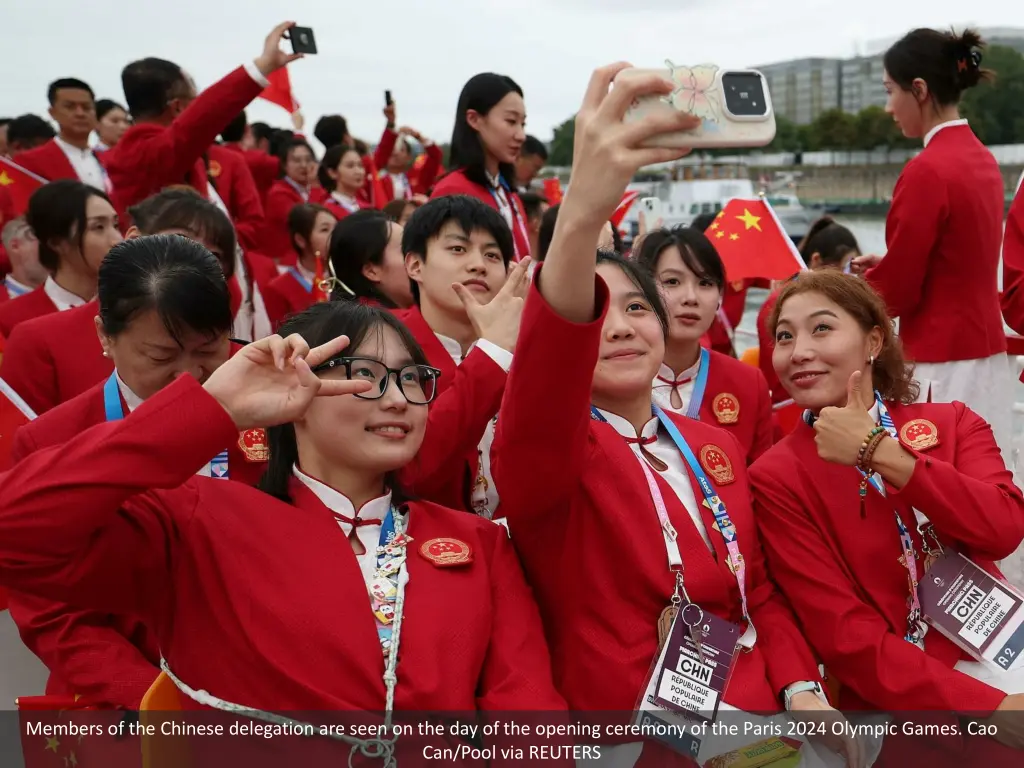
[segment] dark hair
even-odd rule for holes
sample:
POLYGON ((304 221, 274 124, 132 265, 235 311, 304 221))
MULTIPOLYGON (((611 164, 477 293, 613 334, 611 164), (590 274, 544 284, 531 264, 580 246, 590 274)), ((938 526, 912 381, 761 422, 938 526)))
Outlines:
POLYGON ((382 210, 388 217, 392 221, 398 223, 405 211, 406 205, 413 205, 412 201, 400 198, 397 198, 390 201, 383 206, 382 210))
POLYGON ((550 207, 543 215, 538 235, 538 253, 533 255, 534 260, 540 262, 544 261, 552 241, 558 214, 560 207, 560 203, 550 207))
POLYGON ((247 123, 245 110, 236 115, 232 120, 220 133, 221 139, 225 142, 240 142, 244 136, 247 123))
POLYGON ((931 99, 940 107, 958 103, 962 91, 994 77, 994 72, 981 67, 983 40, 975 30, 967 29, 958 35, 955 31, 943 32, 926 28, 919 28, 910 32, 894 44, 884 55, 883 62, 885 70, 893 81, 906 92, 912 90, 914 80, 920 78, 927 84, 931 99))
POLYGON ((0 117, 0 127, 6 126, 7 124, 11 122, 12 118, 6 117, 0 117))
POLYGON ((96 101, 96 115, 98 120, 103 118, 108 113, 115 109, 119 109, 127 113, 127 110, 121 105, 113 100, 104 98, 96 101))
POLYGON ((300 236, 309 242, 314 227, 319 214, 326 213, 334 219, 335 215, 328 209, 322 205, 310 203, 300 203, 293 206, 288 213, 287 222, 289 230, 291 243, 294 250, 298 255, 302 255, 301 249, 295 237, 300 236))
POLYGON ((185 76, 180 67, 172 62, 154 57, 149 57, 129 63, 122 71, 121 79, 127 105, 130 112, 137 119, 151 118, 162 114, 175 91, 185 84, 185 76))
POLYGON ((52 125, 35 114, 24 114, 9 121, 7 136, 9 144, 28 144, 47 141, 56 135, 52 125))
MULTIPOLYGON (((326 343, 342 335, 349 337, 348 350, 355 350, 374 332, 380 337, 386 328, 391 328, 399 337, 415 364, 428 365, 425 354, 408 329, 390 311, 354 302, 329 302, 316 304, 287 318, 280 327, 279 334, 283 337, 298 333, 312 348, 326 343)), ((298 452, 294 424, 287 423, 267 429, 269 460, 267 468, 258 485, 259 489, 279 499, 290 502, 289 484, 293 475, 293 466, 298 464, 298 452)), ((397 506, 409 501, 411 497, 399 484, 396 471, 386 474, 385 482, 391 490, 393 503, 397 506)))
POLYGON ((652 274, 656 273, 659 259, 666 250, 672 247, 677 248, 684 264, 697 276, 711 281, 721 290, 725 283, 725 271, 721 258, 711 242, 701 231, 690 227, 659 228, 651 231, 643 238, 640 250, 636 257, 652 274))
POLYGON ((190 190, 182 189, 167 189, 128 209, 135 225, 145 236, 172 230, 187 232, 191 237, 211 243, 221 252, 218 259, 224 274, 229 279, 234 273, 237 240, 234 228, 229 218, 219 207, 190 190))
MULTIPOLYGON (((452 168, 461 169, 469 180, 482 186, 489 187, 485 166, 485 153, 479 134, 469 125, 467 113, 470 109, 484 116, 506 96, 513 92, 523 95, 522 89, 509 77, 492 73, 483 73, 474 76, 466 83, 459 97, 450 149, 450 164, 452 168)), ((503 163, 498 166, 502 176, 510 185, 515 178, 513 166, 503 163)))
POLYGON ((95 102, 95 96, 90 86, 83 81, 75 78, 61 78, 50 83, 47 93, 48 100, 51 106, 56 105, 57 94, 59 90, 66 89, 82 90, 88 92, 91 99, 95 102))
POLYGON ((549 203, 547 198, 542 195, 536 193, 526 192, 519 195, 522 203, 525 215, 528 220, 534 218, 540 214, 542 205, 549 203))
POLYGON ((286 129, 273 129, 269 138, 270 144, 268 153, 280 159, 287 154, 285 152, 287 146, 296 136, 293 131, 286 129))
POLYGON ((314 137, 323 144, 326 150, 334 146, 345 142, 346 137, 348 137, 348 127, 346 119, 339 114, 322 116, 318 121, 314 129, 314 137))
POLYGON ((254 138, 257 142, 265 140, 271 143, 275 129, 271 128, 266 122, 256 122, 249 126, 254 138))
POLYGON ((105 193, 76 179, 63 179, 46 184, 35 191, 29 200, 26 219, 38 240, 38 251, 40 264, 51 272, 56 272, 60 263, 59 254, 50 246, 53 241, 74 241, 80 250, 86 230, 86 212, 88 199, 95 196, 111 202, 105 193))
MULTIPOLYGON (((415 253, 426 263, 429 240, 439 236, 442 229, 449 221, 455 221, 468 236, 477 230, 484 230, 494 237, 507 268, 513 258, 514 250, 512 234, 505 219, 494 209, 478 199, 464 195, 451 195, 434 198, 418 208, 412 215, 404 229, 402 241, 402 251, 404 255, 415 253)), ((419 305, 419 285, 413 280, 411 287, 414 300, 419 305)))
POLYGON ((656 281, 651 271, 643 264, 635 260, 626 258, 618 253, 605 250, 597 250, 597 265, 610 264, 618 267, 643 294, 651 305, 662 326, 664 335, 668 333, 669 323, 667 311, 656 281))
POLYGON ((317 173, 317 177, 321 187, 328 192, 333 192, 337 186, 336 180, 329 175, 329 170, 336 170, 341 161, 348 152, 359 152, 352 145, 338 144, 332 146, 327 149, 319 165, 317 173))
POLYGON ((211 338, 229 331, 233 321, 227 284, 219 261, 201 244, 180 235, 151 235, 123 241, 110 250, 103 259, 98 272, 98 292, 99 315, 106 335, 115 336, 124 331, 139 314, 151 310, 155 311, 168 333, 180 346, 186 331, 191 330, 211 338))
POLYGON ((520 156, 539 156, 546 162, 548 159, 548 151, 544 143, 536 137, 528 134, 520 150, 520 156))
POLYGON ((282 175, 283 175, 288 158, 292 151, 298 148, 307 148, 315 161, 316 159, 316 154, 312 147, 303 137, 291 136, 280 148, 279 155, 282 175))
POLYGON ((860 249, 855 237, 850 230, 834 221, 831 217, 823 216, 813 223, 797 249, 805 263, 809 266, 812 257, 815 253, 819 254, 822 264, 827 266, 840 264, 849 252, 859 253, 860 249))
POLYGON ((357 301, 361 299, 372 299, 389 308, 395 309, 398 305, 375 286, 363 273, 364 266, 369 263, 381 266, 394 224, 383 211, 366 209, 355 212, 341 219, 332 232, 329 249, 331 272, 340 284, 335 287, 330 300, 357 301))
POLYGON ((788 281, 781 291, 768 321, 768 328, 775 334, 782 308, 789 298, 806 293, 819 293, 851 315, 866 334, 876 327, 882 331, 883 337, 881 349, 872 366, 873 385, 885 400, 907 404, 915 403, 919 395, 919 386, 913 378, 913 365, 905 361, 901 342, 895 332, 884 301, 866 280, 834 270, 802 271, 796 279, 788 281))
POLYGON ((705 232, 711 225, 717 217, 717 213, 708 212, 697 214, 694 218, 693 218, 689 226, 702 232, 705 232))

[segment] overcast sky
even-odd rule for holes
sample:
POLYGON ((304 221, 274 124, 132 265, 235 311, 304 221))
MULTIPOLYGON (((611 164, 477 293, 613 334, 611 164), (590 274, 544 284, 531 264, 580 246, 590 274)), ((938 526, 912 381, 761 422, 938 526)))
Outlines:
MULTIPOLYGON (((353 133, 374 143, 382 128, 383 91, 390 88, 399 107, 399 124, 410 124, 439 142, 448 141, 459 91, 470 75, 486 70, 510 75, 525 90, 529 132, 548 140, 554 127, 575 111, 592 68, 622 58, 640 66, 659 66, 666 57, 678 64, 716 63, 725 66, 748 66, 807 56, 850 56, 881 38, 897 36, 916 26, 1024 26, 1024 4, 1017 0, 765 0, 341 0, 90 0, 2 0, 4 40, 0 61, 0 116, 32 111, 45 116, 47 83, 61 76, 76 76, 91 84, 98 96, 123 101, 119 71, 128 61, 146 56, 166 57, 190 71, 201 89, 260 52, 266 34, 278 21, 289 20, 314 28, 320 53, 291 65, 292 83, 310 129, 318 115, 337 111, 347 116, 353 133)), ((251 119, 288 127, 288 116, 276 106, 257 101, 248 111, 251 119)))

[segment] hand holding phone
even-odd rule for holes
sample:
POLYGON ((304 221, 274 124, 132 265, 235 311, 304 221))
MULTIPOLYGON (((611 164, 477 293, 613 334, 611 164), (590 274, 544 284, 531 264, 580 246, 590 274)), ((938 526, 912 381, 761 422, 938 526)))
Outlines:
POLYGON ((317 48, 312 27, 306 27, 294 26, 289 30, 288 37, 291 42, 293 52, 297 54, 317 54, 317 48))
POLYGON ((294 22, 283 22, 275 27, 265 39, 263 52, 253 62, 260 73, 265 77, 301 57, 300 53, 288 54, 280 49, 281 40, 290 36, 290 31, 296 28, 294 22))

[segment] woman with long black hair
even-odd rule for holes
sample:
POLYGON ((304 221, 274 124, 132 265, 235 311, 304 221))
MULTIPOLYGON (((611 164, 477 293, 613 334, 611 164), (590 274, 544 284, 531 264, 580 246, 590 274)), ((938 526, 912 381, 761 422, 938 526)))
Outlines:
POLYGON ((406 270, 402 248, 403 226, 392 221, 381 211, 367 210, 358 212, 341 220, 332 231, 329 252, 331 298, 335 300, 347 300, 379 306, 392 310, 405 309, 413 305, 411 283, 406 270))
POLYGON ((518 195, 511 186, 515 180, 514 163, 526 138, 525 130, 526 112, 522 89, 510 77, 492 73, 482 73, 471 78, 464 87, 459 98, 451 144, 450 164, 453 170, 435 185, 431 197, 465 193, 481 200, 500 212, 513 233, 516 262, 530 255, 530 243, 525 212, 518 195))

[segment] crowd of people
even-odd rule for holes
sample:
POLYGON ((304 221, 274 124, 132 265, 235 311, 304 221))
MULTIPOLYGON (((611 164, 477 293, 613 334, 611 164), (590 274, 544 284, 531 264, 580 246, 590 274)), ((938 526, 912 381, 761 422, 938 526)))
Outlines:
MULTIPOLYGON (((0 583, 24 643, 47 665, 53 705, 137 710, 158 679, 176 689, 184 709, 241 712, 270 721, 280 712, 432 712, 633 713, 679 622, 689 627, 702 662, 699 610, 735 635, 721 706, 764 716, 785 712, 823 731, 862 712, 926 713, 948 736, 924 741, 899 731, 873 748, 846 732, 823 740, 851 765, 1013 766, 1024 748, 1024 670, 998 668, 935 624, 919 588, 935 564, 958 556, 1015 595, 1000 566, 1024 541, 1024 498, 1009 467, 1012 381, 1002 320, 1023 331, 1024 197, 1016 195, 1003 236, 1003 180, 996 163, 956 110, 961 92, 988 77, 977 35, 912 30, 884 55, 890 113, 925 148, 902 171, 888 216, 886 257, 862 254, 852 233, 831 218, 815 223, 799 249, 808 269, 775 286, 758 319, 760 365, 739 362, 722 327, 724 304, 740 296, 709 236, 717 219, 669 230, 655 223, 627 248, 610 220, 638 169, 686 154, 648 146, 651 137, 695 127, 685 111, 622 123, 633 99, 674 88, 657 75, 615 80, 625 63, 595 70, 577 113, 572 179, 559 205, 534 189, 547 150, 524 131, 528 99, 512 78, 488 72, 470 78, 459 97, 446 172, 439 147, 385 109, 383 134, 374 148, 351 136, 341 114, 321 117, 314 129, 322 157, 300 133, 247 123, 244 110, 275 71, 302 57, 281 50, 288 23, 271 31, 259 56, 200 93, 178 64, 149 57, 123 68, 124 107, 71 77, 54 81, 47 94, 58 133, 34 114, 8 121, 1 153, 45 182, 17 212, 0 186, 6 276, 0 311, 1 379, 37 416, 16 431, 0 486, 0 583), (787 401, 804 413, 791 432, 781 427, 775 406, 787 401)), ((691 760, 657 739, 599 739, 618 766, 687 765, 691 760)), ((363 739, 360 754, 419 763, 423 750, 457 738, 363 739)), ((547 761, 570 764, 572 749, 547 761)))

